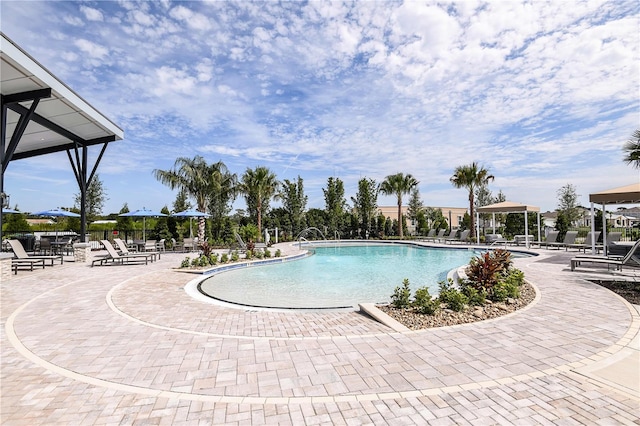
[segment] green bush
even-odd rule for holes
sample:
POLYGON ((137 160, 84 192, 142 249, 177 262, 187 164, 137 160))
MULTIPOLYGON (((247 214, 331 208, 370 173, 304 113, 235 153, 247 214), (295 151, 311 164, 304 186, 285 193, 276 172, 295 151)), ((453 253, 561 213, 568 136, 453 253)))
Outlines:
POLYGON ((196 257, 191 260, 191 267, 198 267, 199 263, 199 259, 200 258, 196 257))
POLYGON ((455 288, 452 280, 450 279, 447 281, 441 281, 439 284, 439 298, 438 298, 440 302, 446 304, 448 308, 452 310, 457 312, 461 311, 468 302, 467 297, 455 288))
POLYGON ((468 300, 468 304, 474 306, 481 306, 485 304, 486 300, 486 291, 479 291, 473 287, 467 285, 463 285, 462 289, 462 293, 466 296, 468 300))
POLYGON ((209 266, 209 257, 204 255, 201 255, 199 258, 198 266, 202 267, 206 267, 209 266))
POLYGON ((245 258, 248 260, 252 259, 253 258, 253 254, 252 250, 247 250, 245 254, 245 258))
POLYGON ((239 261, 239 252, 236 250, 234 250, 231 254, 231 260, 232 262, 236 262, 239 261))
POLYGON ((427 287, 421 287, 416 290, 413 305, 418 313, 432 315, 438 310, 440 305, 439 301, 431 296, 427 287))
POLYGON ((229 259, 229 258, 227 253, 223 253, 221 256, 220 262, 223 263, 228 263, 229 259))
POLYGON ((403 286, 401 287, 399 286, 395 288, 394 292, 391 297, 391 302, 394 307, 399 308, 406 308, 410 306, 410 299, 411 293, 409 285, 409 280, 405 278, 403 281, 403 286))
POLYGON ((256 250, 255 253, 255 258, 260 259, 262 259, 264 256, 263 252, 260 250, 256 250))
POLYGON ((520 270, 515 268, 511 268, 508 272, 506 276, 502 280, 502 282, 518 287, 522 286, 524 283, 524 273, 520 270))
POLYGON ((180 268, 188 268, 190 265, 190 257, 186 257, 181 263, 180 268))
POLYGON ((271 258, 272 256, 271 251, 267 249, 265 249, 264 252, 264 257, 267 258, 271 258))
POLYGON ((217 264, 218 260, 218 258, 217 254, 213 253, 209 255, 209 263, 214 266, 217 264))
POLYGON ((280 249, 277 249, 275 253, 275 256, 276 258, 281 257, 282 254, 280 249))
POLYGON ((495 286, 494 286, 490 299, 497 302, 502 302, 506 300, 509 296, 508 295, 508 290, 504 284, 500 283, 495 286))

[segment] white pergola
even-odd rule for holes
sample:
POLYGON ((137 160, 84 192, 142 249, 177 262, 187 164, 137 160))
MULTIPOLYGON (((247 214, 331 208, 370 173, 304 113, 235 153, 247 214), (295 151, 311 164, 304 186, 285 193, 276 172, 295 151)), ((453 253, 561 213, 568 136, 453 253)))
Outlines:
POLYGON ((498 203, 476 208, 476 233, 477 237, 476 241, 480 242, 479 213, 493 213, 493 220, 494 234, 495 232, 495 213, 524 213, 525 221, 525 243, 527 248, 529 248, 528 225, 528 212, 537 212, 538 236, 538 241, 540 241, 541 234, 540 233, 540 209, 539 207, 508 201, 498 203))
POLYGON ((118 141, 124 138, 124 131, 94 108, 0 31, 0 97, 1 101, 0 132, 0 236, 1 238, 2 211, 6 201, 6 195, 4 191, 4 174, 9 164, 13 161, 56 152, 66 151, 80 189, 81 197, 81 238, 84 242, 86 225, 85 198, 87 189, 109 142, 118 141), (103 146, 92 168, 88 165, 88 147, 93 146, 103 146))
MULTIPOLYGON (((598 204, 602 205, 603 228, 603 246, 606 254, 607 247, 606 238, 606 220, 605 207, 609 204, 640 204, 640 182, 636 183, 599 192, 590 194, 589 198, 591 205, 591 227, 592 235, 595 235, 595 211, 594 204, 598 204)), ((592 253, 595 254, 595 242, 592 238, 592 253)))

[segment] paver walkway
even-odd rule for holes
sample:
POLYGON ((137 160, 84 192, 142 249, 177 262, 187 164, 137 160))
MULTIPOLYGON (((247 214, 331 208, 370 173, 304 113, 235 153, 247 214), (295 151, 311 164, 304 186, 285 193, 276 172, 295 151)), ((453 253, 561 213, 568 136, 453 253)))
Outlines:
POLYGON ((70 263, 36 272, 23 272, 1 285, 1 421, 3 425, 69 424, 532 424, 639 424, 640 398, 634 385, 639 373, 632 369, 621 379, 613 361, 639 359, 638 335, 640 316, 631 305, 607 290, 582 279, 583 274, 567 272, 569 262, 556 252, 553 258, 519 259, 517 264, 539 291, 539 299, 528 308, 509 316, 485 322, 399 334, 357 312, 280 312, 227 308, 197 301, 185 293, 184 286, 193 276, 171 270, 185 255, 165 254, 160 261, 149 265, 94 267, 70 263))

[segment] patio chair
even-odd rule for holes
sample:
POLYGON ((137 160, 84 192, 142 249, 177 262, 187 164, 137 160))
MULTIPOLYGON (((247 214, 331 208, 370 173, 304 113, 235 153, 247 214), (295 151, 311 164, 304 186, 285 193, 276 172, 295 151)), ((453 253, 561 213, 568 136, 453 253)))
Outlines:
MULTIPOLYGON (((116 244, 116 248, 118 251, 120 255, 125 256, 135 255, 141 253, 133 252, 129 251, 127 245, 124 241, 119 238, 114 238, 114 243, 116 244)), ((144 253, 151 255, 150 259, 152 262, 156 260, 156 253, 151 252, 153 253, 144 253)))
POLYGON ((53 254, 53 249, 51 243, 51 241, 47 238, 40 238, 39 242, 35 245, 34 250, 39 255, 49 255, 53 254))
POLYGON ((107 255, 105 255, 94 258, 91 265, 93 267, 97 262, 101 266, 111 263, 112 264, 131 264, 144 262, 145 265, 148 264, 151 254, 143 253, 132 253, 128 255, 121 255, 108 240, 100 240, 101 244, 107 251, 107 255))
POLYGON ((155 248, 157 252, 164 252, 166 251, 165 244, 166 239, 162 238, 156 243, 156 247, 155 248))
POLYGON ((161 255, 159 251, 156 248, 157 244, 156 240, 147 240, 145 243, 143 252, 150 254, 148 253, 150 253, 158 257, 156 258, 160 259, 161 255))
POLYGON ((197 237, 193 238, 185 238, 183 242, 183 251, 188 252, 196 251, 195 250, 197 246, 197 237))
POLYGON ((62 255, 30 255, 27 253, 19 240, 14 240, 10 239, 8 241, 15 256, 19 259, 25 260, 26 259, 40 259, 44 261, 51 261, 49 266, 53 266, 55 260, 59 260, 62 265, 64 261, 62 255))
POLYGON ((175 238, 173 238, 171 239, 172 245, 171 247, 173 251, 184 251, 184 249, 183 244, 178 242, 175 238))
POLYGON ((635 242, 635 243, 624 257, 614 256, 609 257, 603 256, 577 256, 571 259, 570 265, 571 267, 571 271, 573 271, 584 262, 607 265, 608 270, 611 265, 616 266, 616 270, 621 270, 623 266, 640 266, 640 240, 635 242))
POLYGON ((558 242, 547 244, 548 248, 558 247, 558 251, 561 247, 565 247, 566 252, 567 251, 569 245, 574 244, 578 233, 578 231, 567 231, 564 238, 562 242, 558 242))

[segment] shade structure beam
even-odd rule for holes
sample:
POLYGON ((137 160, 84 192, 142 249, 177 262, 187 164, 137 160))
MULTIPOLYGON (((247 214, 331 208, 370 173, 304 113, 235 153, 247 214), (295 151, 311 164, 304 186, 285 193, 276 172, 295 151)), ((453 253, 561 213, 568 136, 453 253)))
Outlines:
POLYGON ((88 174, 88 147, 76 142, 73 149, 74 155, 72 156, 71 150, 67 150, 67 155, 80 190, 81 206, 80 205, 81 215, 81 242, 85 242, 86 230, 87 225, 86 220, 86 200, 87 190, 91 182, 94 177, 100 162, 109 142, 105 142, 91 170, 90 174, 88 174))

